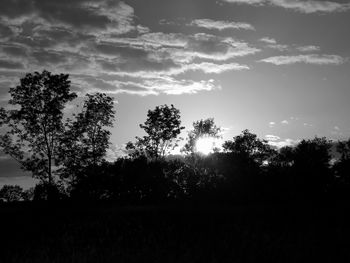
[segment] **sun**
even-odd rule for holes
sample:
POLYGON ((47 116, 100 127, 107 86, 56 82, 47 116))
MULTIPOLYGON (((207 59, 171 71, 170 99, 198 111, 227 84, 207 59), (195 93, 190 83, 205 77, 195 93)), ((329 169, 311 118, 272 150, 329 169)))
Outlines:
POLYGON ((215 147, 215 144, 216 138, 212 137, 201 137, 197 139, 196 144, 196 151, 206 155, 212 152, 215 147))

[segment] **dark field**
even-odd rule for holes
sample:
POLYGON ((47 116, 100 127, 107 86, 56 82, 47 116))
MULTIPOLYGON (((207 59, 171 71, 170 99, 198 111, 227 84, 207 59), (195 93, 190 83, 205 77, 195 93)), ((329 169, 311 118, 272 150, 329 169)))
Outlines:
POLYGON ((170 207, 119 207, 109 204, 89 206, 76 206, 59 205, 55 208, 46 204, 16 204, 9 206, 2 205, 0 209, 1 233, 0 262, 134 262, 319 262, 350 262, 350 218, 347 214, 347 208, 335 207, 305 206, 301 207, 251 206, 218 207, 212 206, 203 208, 174 206, 170 207))

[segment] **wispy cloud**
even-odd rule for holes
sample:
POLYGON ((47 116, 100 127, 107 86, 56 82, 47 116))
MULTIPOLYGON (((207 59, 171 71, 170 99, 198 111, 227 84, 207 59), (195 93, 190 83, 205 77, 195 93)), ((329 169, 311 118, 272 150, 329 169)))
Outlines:
POLYGON ((285 65, 299 63, 311 64, 320 65, 339 65, 345 63, 346 59, 340 56, 336 55, 323 55, 313 54, 310 54, 306 55, 284 56, 276 56, 267 58, 260 60, 260 62, 271 63, 271 64, 280 65, 285 65))
POLYGON ((285 51, 289 49, 289 46, 285 44, 281 44, 277 43, 276 39, 268 37, 264 37, 260 39, 258 39, 262 42, 263 42, 267 44, 267 47, 281 51, 285 51))
POLYGON ((302 46, 295 48, 298 50, 302 52, 311 52, 320 51, 320 47, 318 46, 313 45, 310 45, 306 46, 302 46))
POLYGON ((250 24, 242 22, 223 21, 221 20, 201 19, 196 19, 191 22, 190 25, 199 27, 203 28, 220 30, 231 29, 238 29, 251 30, 255 30, 255 28, 250 24))
POLYGON ((269 141, 275 141, 280 140, 280 137, 275 135, 265 135, 265 139, 269 141))
POLYGON ((305 0, 304 0, 221 0, 229 3, 246 4, 258 6, 268 5, 281 7, 286 9, 290 9, 296 11, 307 14, 314 13, 318 12, 323 13, 342 12, 350 10, 350 3, 341 3, 330 1, 305 0))
POLYGON ((274 38, 264 37, 260 39, 260 41, 265 43, 272 44, 276 44, 277 42, 274 38))
POLYGON ((83 87, 90 92, 102 92, 110 94, 117 94, 124 93, 144 96, 151 95, 167 94, 170 95, 193 94, 203 91, 209 91, 221 89, 221 87, 219 83, 213 79, 197 81, 183 79, 179 80, 171 77, 153 78, 144 79, 140 78, 134 81, 122 81, 116 78, 110 77, 106 80, 106 76, 94 76, 96 77, 80 75, 76 77, 73 84, 79 87, 83 87))
POLYGON ((141 70, 133 72, 123 71, 116 71, 112 70, 108 73, 116 76, 129 77, 145 78, 145 79, 161 77, 172 76, 176 76, 188 72, 193 71, 202 72, 206 74, 219 74, 230 71, 236 71, 247 70, 250 68, 246 65, 243 65, 236 63, 219 64, 208 62, 204 62, 200 63, 192 63, 188 64, 178 65, 178 67, 171 68, 164 70, 153 71, 145 70, 141 70))
MULTIPOLYGON (((252 46, 247 42, 230 37, 201 33, 193 34, 162 32, 153 32, 136 18, 133 7, 122 1, 99 0, 94 2, 86 0, 72 1, 70 5, 52 0, 41 1, 34 0, 24 4, 20 7, 16 1, 10 1, 0 12, 0 70, 8 72, 29 72, 43 68, 55 72, 69 72, 74 83, 74 87, 80 94, 94 89, 100 89, 110 93, 124 93, 144 95, 159 94, 192 94, 198 92, 218 89, 220 84, 203 74, 219 74, 230 71, 248 70, 249 66, 232 61, 232 59, 257 53, 261 50, 252 46), (188 72, 195 72, 202 75, 202 81, 193 80, 188 72)), ((252 25, 240 22, 218 21, 207 19, 198 19, 193 21, 193 26, 204 27, 217 30, 234 29, 255 30, 252 25)), ((189 23, 184 20, 178 20, 184 25, 189 23)))
POLYGON ((294 146, 300 142, 300 140, 295 140, 288 138, 287 139, 269 140, 268 139, 268 144, 275 147, 279 149, 283 147, 290 146, 294 146))

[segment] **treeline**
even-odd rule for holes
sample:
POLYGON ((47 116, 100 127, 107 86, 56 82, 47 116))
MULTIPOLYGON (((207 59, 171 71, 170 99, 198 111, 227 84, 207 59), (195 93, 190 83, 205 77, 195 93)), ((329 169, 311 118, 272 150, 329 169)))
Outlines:
POLYGON ((139 125, 145 132, 145 136, 135 138, 135 142, 128 142, 126 148, 126 155, 113 162, 107 162, 104 158, 108 147, 110 135, 108 128, 113 125, 115 112, 112 98, 100 93, 87 95, 80 113, 74 115, 64 120, 64 106, 75 98, 76 94, 70 91, 70 83, 66 74, 54 75, 44 70, 42 73, 27 74, 16 88, 10 89, 11 103, 16 109, 0 110, 0 122, 6 132, 0 137, 0 145, 5 153, 11 156, 21 164, 22 169, 29 171, 41 181, 35 188, 24 191, 18 186, 4 186, 0 191, 0 198, 5 201, 34 200, 68 200, 91 201, 102 200, 111 201, 121 204, 147 204, 181 202, 258 203, 321 201, 345 201, 350 199, 350 141, 334 143, 326 138, 318 138, 303 140, 293 147, 289 146, 277 149, 247 130, 227 141, 222 145, 222 149, 215 148, 206 156, 197 150, 198 141, 204 138, 219 138, 221 129, 216 126, 213 119, 200 120, 193 123, 193 128, 188 133, 181 155, 174 156, 170 154, 180 141, 179 134, 185 128, 181 126, 180 111, 173 106, 162 105, 148 111, 146 122, 139 125))

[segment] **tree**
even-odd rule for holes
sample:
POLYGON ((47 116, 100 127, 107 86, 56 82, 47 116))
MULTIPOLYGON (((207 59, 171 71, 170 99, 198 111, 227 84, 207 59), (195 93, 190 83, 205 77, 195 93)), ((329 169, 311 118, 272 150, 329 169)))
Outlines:
POLYGON ((339 161, 338 159, 336 163, 335 162, 334 168, 336 175, 340 181, 344 184, 348 186, 350 186, 350 139, 347 141, 339 141, 337 145, 337 151, 340 155, 339 161))
POLYGON ((294 162, 292 167, 294 170, 294 176, 295 182, 299 190, 303 193, 309 195, 318 194, 323 193, 330 182, 331 178, 331 174, 330 165, 331 157, 330 150, 332 143, 324 137, 320 138, 316 137, 313 139, 303 140, 295 147, 293 156, 294 162))
POLYGON ((10 155, 21 164, 22 169, 32 172, 33 176, 51 185, 54 185, 53 167, 57 158, 59 139, 63 131, 63 110, 66 103, 76 98, 76 94, 70 91, 70 82, 67 74, 52 74, 45 70, 41 73, 35 72, 34 74, 28 73, 25 77, 20 80, 20 85, 10 89, 11 98, 9 102, 15 109, 10 110, 0 109, 0 124, 5 126, 6 133, 0 136, 0 146, 5 153, 10 155))
POLYGON ((115 115, 113 99, 105 94, 101 93, 94 94, 87 94, 83 106, 82 112, 74 116, 74 120, 69 119, 65 127, 65 131, 62 136, 60 146, 59 162, 63 167, 59 170, 62 178, 75 177, 79 174, 86 173, 88 166, 93 170, 104 161, 104 156, 109 145, 109 141, 111 133, 107 128, 113 126, 114 117, 115 115))
POLYGON ((4 185, 0 190, 0 200, 2 199, 7 202, 10 202, 19 201, 23 199, 23 190, 20 186, 16 185, 4 185))
POLYGON ((185 128, 181 126, 180 111, 171 104, 171 106, 165 105, 158 106, 153 110, 149 110, 147 115, 147 119, 144 123, 139 125, 148 134, 142 137, 136 137, 137 141, 135 145, 128 143, 128 149, 135 149, 139 152, 143 152, 147 156, 152 159, 157 159, 160 157, 164 157, 171 150, 176 147, 179 140, 180 139, 176 139, 181 132, 181 130, 185 128))
POLYGON ((189 132, 188 133, 188 137, 187 142, 183 148, 182 151, 186 153, 192 153, 192 154, 196 152, 196 143, 198 139, 202 137, 207 136, 215 138, 219 138, 221 137, 219 134, 221 130, 221 128, 216 126, 213 118, 208 118, 206 119, 202 119, 198 121, 193 122, 193 128, 194 129, 189 132))
POLYGON ((242 131, 242 134, 234 137, 232 141, 228 141, 224 142, 223 147, 224 151, 237 155, 248 161, 253 161, 259 165, 262 165, 264 161, 268 160, 274 152, 270 145, 268 145, 266 140, 260 140, 257 135, 252 133, 247 129, 242 131))

